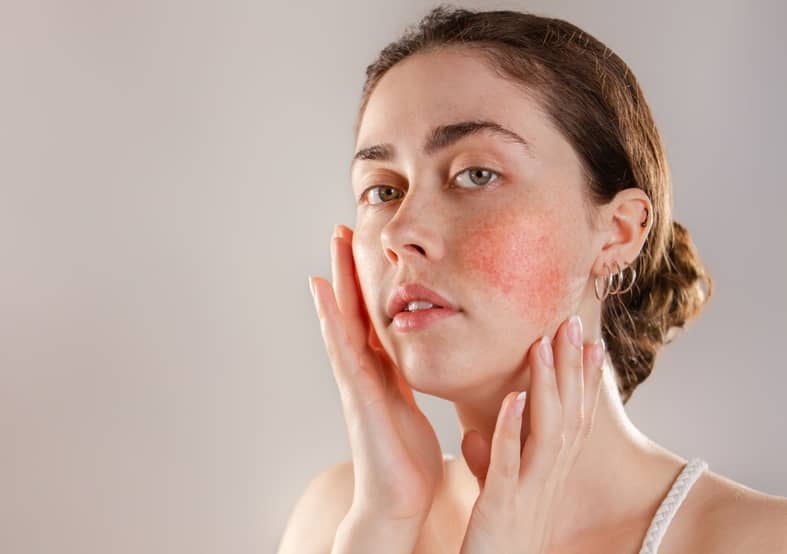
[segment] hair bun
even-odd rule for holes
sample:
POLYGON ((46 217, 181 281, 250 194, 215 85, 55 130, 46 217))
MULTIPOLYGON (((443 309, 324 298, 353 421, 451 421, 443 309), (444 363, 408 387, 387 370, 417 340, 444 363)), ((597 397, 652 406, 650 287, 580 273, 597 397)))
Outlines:
POLYGON ((671 342, 688 321, 699 315, 713 291, 713 281, 701 261, 694 243, 687 228, 673 219, 671 227, 672 232, 660 264, 653 264, 651 270, 643 272, 638 278, 637 285, 628 294, 612 297, 604 303, 604 322, 619 320, 621 313, 627 313, 632 329, 623 330, 604 324, 604 335, 610 345, 610 350, 620 360, 625 371, 618 370, 618 387, 624 403, 629 399, 634 389, 649 376, 653 369, 658 352, 665 345, 671 342))

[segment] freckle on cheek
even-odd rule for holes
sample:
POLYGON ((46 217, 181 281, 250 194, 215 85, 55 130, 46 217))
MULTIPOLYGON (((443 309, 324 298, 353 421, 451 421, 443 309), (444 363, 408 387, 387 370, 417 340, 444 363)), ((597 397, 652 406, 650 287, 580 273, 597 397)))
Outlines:
POLYGON ((528 217, 526 222, 520 213, 504 213, 492 220, 481 221, 468 227, 466 237, 463 241, 461 254, 463 267, 467 268, 471 277, 503 293, 514 305, 519 313, 537 325, 544 325, 551 321, 562 303, 561 296, 565 294, 566 255, 561 256, 559 245, 560 235, 556 230, 556 222, 548 216, 528 217))

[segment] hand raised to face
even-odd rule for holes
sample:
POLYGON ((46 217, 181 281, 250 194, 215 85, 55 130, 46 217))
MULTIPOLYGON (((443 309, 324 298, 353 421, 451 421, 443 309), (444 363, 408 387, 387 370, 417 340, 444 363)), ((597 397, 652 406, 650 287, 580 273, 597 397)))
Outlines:
POLYGON ((472 511, 460 554, 479 554, 489 552, 545 553, 549 551, 552 523, 563 494, 564 483, 591 431, 602 380, 604 352, 603 342, 583 345, 581 321, 577 315, 562 323, 553 342, 545 336, 535 342, 528 350, 528 364, 531 369, 531 385, 528 393, 511 392, 504 398, 498 416, 490 448, 476 431, 471 431, 463 438, 462 449, 469 466, 479 482, 480 492, 472 511))
POLYGON ((340 395, 352 451, 355 485, 352 511, 366 521, 412 522, 413 526, 420 526, 430 510, 436 488, 443 478, 443 459, 438 439, 431 425, 416 403, 411 389, 383 349, 373 349, 369 343, 373 334, 361 293, 357 286, 352 247, 352 230, 338 225, 331 243, 333 286, 320 277, 309 278, 323 337, 340 395))

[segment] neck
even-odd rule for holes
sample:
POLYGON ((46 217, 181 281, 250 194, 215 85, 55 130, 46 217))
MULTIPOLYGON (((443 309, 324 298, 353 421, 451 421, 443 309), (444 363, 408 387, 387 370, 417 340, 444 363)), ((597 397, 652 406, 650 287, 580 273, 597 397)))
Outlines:
MULTIPOLYGON (((566 544, 605 529, 619 529, 621 525, 648 523, 685 461, 652 442, 633 425, 625 411, 619 396, 611 363, 605 359, 604 376, 594 418, 592 431, 568 475, 553 523, 552 544, 566 544)), ((472 401, 454 403, 463 434, 470 429, 478 429, 490 445, 500 405, 505 394, 510 391, 527 389, 527 383, 504 383, 494 392, 474 395, 472 401)), ((465 506, 472 506, 479 491, 477 482, 461 456, 456 465, 465 506)), ((529 382, 529 371, 523 378, 529 382)))

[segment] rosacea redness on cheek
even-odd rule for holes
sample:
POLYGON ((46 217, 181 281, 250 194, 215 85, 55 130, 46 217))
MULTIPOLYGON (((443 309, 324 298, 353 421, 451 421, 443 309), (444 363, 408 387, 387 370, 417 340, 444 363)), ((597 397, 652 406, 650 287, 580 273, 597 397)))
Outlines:
POLYGON ((469 226, 462 248, 462 264, 480 281, 499 291, 513 303, 517 312, 536 325, 547 325, 561 308, 563 296, 566 292, 566 254, 562 254, 559 247, 561 238, 558 226, 558 219, 548 213, 524 217, 520 209, 502 212, 493 219, 480 221, 469 226))

